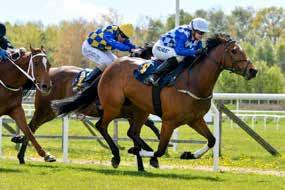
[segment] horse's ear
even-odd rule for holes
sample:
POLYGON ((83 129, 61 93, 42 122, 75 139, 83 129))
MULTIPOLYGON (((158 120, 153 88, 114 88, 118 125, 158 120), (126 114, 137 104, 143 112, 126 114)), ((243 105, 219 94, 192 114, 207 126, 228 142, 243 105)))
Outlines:
POLYGON ((32 53, 35 51, 35 50, 30 43, 30 49, 32 53))
POLYGON ((45 50, 43 45, 41 45, 41 51, 45 53, 45 50))

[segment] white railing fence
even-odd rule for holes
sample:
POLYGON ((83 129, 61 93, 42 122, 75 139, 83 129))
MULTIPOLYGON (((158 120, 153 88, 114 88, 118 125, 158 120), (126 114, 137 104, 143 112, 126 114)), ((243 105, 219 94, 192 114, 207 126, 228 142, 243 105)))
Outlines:
MULTIPOLYGON (((221 120, 219 111, 213 102, 220 100, 235 100, 238 102, 241 100, 276 100, 280 101, 285 100, 285 94, 246 94, 224 93, 214 93, 210 113, 206 115, 205 119, 209 122, 213 122, 214 128, 214 135, 216 138, 216 143, 213 149, 213 170, 218 172, 219 168, 219 154, 220 146, 219 148, 220 142, 220 120, 221 120)), ((61 120, 63 121, 62 126, 62 138, 63 146, 62 144, 63 154, 63 161, 68 163, 68 140, 69 142, 68 134, 69 122, 68 115, 61 120)), ((253 121, 258 117, 262 115, 267 118, 270 117, 262 113, 262 111, 254 111, 255 115, 251 115, 253 121)), ((2 154, 2 117, 0 120, 0 157, 2 154)), ((28 104, 24 106, 28 111, 27 115, 31 116, 33 112, 33 105, 28 104)), ((283 112, 273 113, 279 117, 275 119, 279 122, 280 118, 285 118, 285 113, 283 112)), ((239 110, 235 112, 237 112, 240 117, 247 117, 244 111, 239 110)), ((179 133, 177 129, 174 134, 172 139, 177 140, 179 137, 179 133)), ((28 99, 28 103, 34 102, 32 99, 28 99)), ((178 146, 178 144, 174 142, 174 148, 178 146)), ((115 132, 118 130, 117 127, 114 127, 115 132)), ((115 122, 115 126, 117 126, 119 122, 115 122)), ((266 113, 270 113, 267 110, 266 113)), ((251 114, 246 113, 249 115, 251 114)), ((115 137, 116 139, 116 134, 115 137)))

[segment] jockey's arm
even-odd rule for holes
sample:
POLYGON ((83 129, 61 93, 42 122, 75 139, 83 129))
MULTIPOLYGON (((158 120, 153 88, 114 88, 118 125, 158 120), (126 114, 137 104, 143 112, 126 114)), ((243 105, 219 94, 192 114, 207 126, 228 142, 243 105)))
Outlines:
POLYGON ((14 49, 13 45, 11 43, 6 37, 2 37, 0 40, 0 47, 5 50, 10 49, 14 49))
POLYGON ((130 49, 136 49, 136 46, 129 41, 131 40, 126 39, 128 40, 126 40, 122 43, 130 47, 130 49))
POLYGON ((9 56, 6 50, 5 50, 0 47, 0 59, 5 59, 9 56))
MULTIPOLYGON (((195 56, 197 49, 200 49, 196 47, 200 46, 199 45, 195 47, 191 48, 190 49, 185 47, 185 44, 187 40, 187 36, 185 34, 178 31, 176 31, 175 38, 176 42, 176 46, 174 48, 177 55, 182 56, 195 56)), ((201 46, 202 48, 202 44, 199 42, 201 46)))
POLYGON ((107 33, 104 33, 104 37, 103 37, 106 42, 115 49, 117 49, 121 51, 130 51, 131 49, 130 47, 124 44, 119 42, 116 40, 115 39, 113 34, 109 32, 105 32, 107 33))

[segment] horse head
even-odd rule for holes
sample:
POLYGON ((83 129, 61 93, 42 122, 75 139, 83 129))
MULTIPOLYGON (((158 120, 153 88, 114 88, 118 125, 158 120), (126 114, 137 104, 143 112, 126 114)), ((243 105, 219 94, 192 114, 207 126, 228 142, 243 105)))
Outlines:
POLYGON ((52 85, 51 80, 49 74, 50 65, 46 54, 43 47, 39 48, 34 48, 30 46, 30 53, 27 53, 29 58, 28 68, 27 72, 30 77, 27 77, 31 80, 32 80, 38 90, 45 95, 49 94, 52 85))
POLYGON ((220 65, 220 68, 223 69, 228 70, 239 75, 241 75, 247 80, 249 80, 255 77, 258 71, 255 68, 252 63, 247 57, 245 52, 237 42, 231 39, 228 35, 220 34, 216 34, 214 37, 207 40, 207 46, 209 55, 208 56, 212 61, 220 65), (212 51, 210 50, 214 49, 217 51, 212 51))

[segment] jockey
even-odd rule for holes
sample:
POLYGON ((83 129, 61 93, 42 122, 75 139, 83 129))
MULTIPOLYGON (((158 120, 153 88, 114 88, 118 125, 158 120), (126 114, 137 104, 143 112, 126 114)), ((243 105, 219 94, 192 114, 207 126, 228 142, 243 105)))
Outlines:
POLYGON ((5 37, 6 33, 6 28, 4 24, 0 23, 0 59, 5 59, 9 56, 7 51, 8 49, 12 49, 14 48, 9 40, 5 37))
POLYGON ((136 48, 130 41, 129 38, 133 36, 134 32, 134 28, 133 28, 132 24, 122 24, 118 26, 116 25, 110 25, 103 28, 100 28, 93 32, 89 33, 88 37, 83 43, 82 48, 82 52, 83 56, 96 63, 97 67, 91 72, 83 82, 83 84, 78 84, 77 86, 82 89, 86 89, 104 70, 107 66, 111 64, 118 57, 110 51, 116 49, 122 51, 128 51, 130 52, 136 48))
POLYGON ((152 84, 157 85, 159 77, 163 74, 167 73, 173 69, 175 69, 179 62, 180 62, 187 56, 191 56, 195 57, 198 50, 202 49, 202 44, 201 40, 204 33, 208 32, 208 23, 205 19, 201 18, 195 18, 187 25, 178 26, 178 27, 171 30, 165 34, 163 34, 160 38, 155 44, 153 48, 153 54, 156 59, 163 60, 164 62, 158 66, 155 72, 151 75, 149 79, 152 84))

